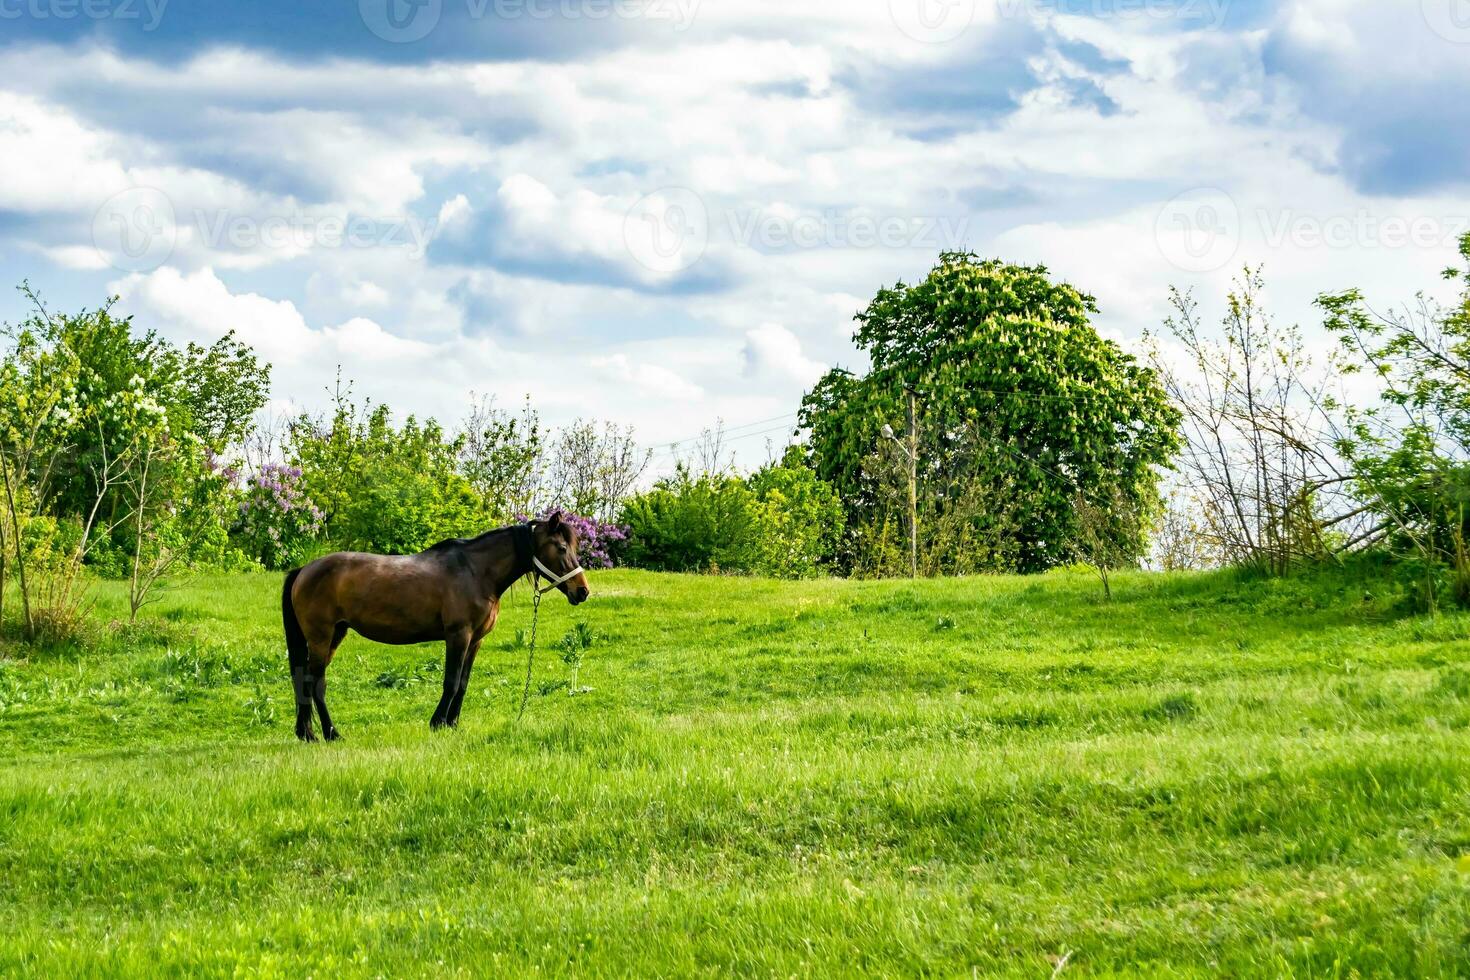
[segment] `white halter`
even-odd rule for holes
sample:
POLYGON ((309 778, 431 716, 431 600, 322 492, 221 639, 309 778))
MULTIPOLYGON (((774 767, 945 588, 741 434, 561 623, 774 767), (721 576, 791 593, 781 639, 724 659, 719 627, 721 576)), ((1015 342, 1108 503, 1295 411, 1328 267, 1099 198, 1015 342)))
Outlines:
POLYGON ((534 566, 533 575, 533 585, 538 595, 554 589, 584 571, 579 565, 559 577, 549 569, 538 557, 533 555, 532 558, 534 566), (540 577, 546 578, 549 584, 542 586, 538 583, 540 577))

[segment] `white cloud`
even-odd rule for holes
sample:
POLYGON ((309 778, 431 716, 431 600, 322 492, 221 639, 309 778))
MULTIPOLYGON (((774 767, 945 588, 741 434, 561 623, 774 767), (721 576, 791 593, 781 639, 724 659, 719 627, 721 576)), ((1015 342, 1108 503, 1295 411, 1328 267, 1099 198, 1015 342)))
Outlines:
POLYGON ((746 333, 742 350, 743 372, 747 378, 765 379, 773 375, 794 381, 804 386, 810 386, 827 370, 826 366, 805 356, 799 338, 784 326, 773 323, 766 323, 746 333))
POLYGON ((464 227, 468 222, 473 210, 464 194, 460 192, 440 206, 436 228, 439 233, 446 233, 464 227))
POLYGON ((62 107, 18 92, 0 90, 0 209, 20 212, 71 211, 77 209, 77 189, 88 188, 103 198, 129 185, 129 174, 116 158, 117 147, 109 135, 84 125, 62 107))
POLYGON ((435 354, 435 346, 423 342, 394 336, 374 321, 363 317, 354 317, 339 326, 325 329, 322 336, 338 351, 351 354, 354 360, 362 362, 378 362, 400 370, 410 368, 415 362, 427 360, 435 354))
POLYGON ((627 354, 616 354, 611 356, 591 358, 591 366, 616 383, 628 386, 635 397, 655 399, 662 402, 673 401, 690 401, 702 398, 704 393, 700 387, 689 382, 670 369, 656 364, 633 361, 627 354))
POLYGON ((71 246, 43 247, 39 249, 48 259, 58 266, 66 269, 88 271, 96 271, 105 270, 109 267, 106 256, 94 246, 75 245, 71 246))
POLYGON ((391 299, 385 289, 373 282, 364 280, 358 280, 343 284, 342 293, 344 300, 352 305, 374 307, 387 305, 391 299))

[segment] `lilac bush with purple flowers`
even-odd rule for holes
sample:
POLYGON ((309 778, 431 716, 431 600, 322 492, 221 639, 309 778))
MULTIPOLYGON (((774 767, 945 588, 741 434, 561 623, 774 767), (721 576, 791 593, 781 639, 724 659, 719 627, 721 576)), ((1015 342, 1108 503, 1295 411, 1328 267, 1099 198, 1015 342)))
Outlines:
MULTIPOLYGON (((616 565, 628 536, 628 527, 614 523, 603 523, 594 518, 575 514, 554 507, 543 512, 538 519, 547 519, 554 513, 560 513, 562 520, 574 528, 578 538, 580 563, 584 569, 609 569, 616 565)), ((516 520, 525 521, 531 518, 520 514, 516 520)))
POLYGON ((305 562, 323 527, 325 514, 305 493, 301 486, 302 472, 299 468, 276 464, 268 464, 246 480, 233 533, 243 548, 268 568, 278 570, 294 567, 305 562))

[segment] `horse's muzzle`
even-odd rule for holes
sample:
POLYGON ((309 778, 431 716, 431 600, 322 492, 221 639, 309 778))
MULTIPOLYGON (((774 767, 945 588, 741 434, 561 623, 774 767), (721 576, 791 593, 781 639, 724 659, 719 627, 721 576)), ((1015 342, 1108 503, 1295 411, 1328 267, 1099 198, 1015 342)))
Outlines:
POLYGON ((589 597, 590 593, 589 587, 581 586, 570 589, 567 594, 570 602, 574 606, 579 605, 589 597))

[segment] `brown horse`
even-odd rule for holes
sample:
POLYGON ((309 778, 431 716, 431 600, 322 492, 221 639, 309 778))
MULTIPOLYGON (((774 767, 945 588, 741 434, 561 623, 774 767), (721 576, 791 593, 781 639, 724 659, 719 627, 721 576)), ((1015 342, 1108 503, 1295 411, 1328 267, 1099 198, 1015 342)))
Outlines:
POLYGON ((282 613, 297 708, 296 735, 304 741, 315 741, 311 714, 314 703, 326 740, 341 737, 330 718, 325 700, 325 672, 348 628, 373 641, 399 645, 443 640, 446 649, 443 694, 431 718, 431 727, 456 726, 473 663, 481 643, 497 621, 500 597, 522 576, 531 575, 533 588, 543 576, 576 606, 588 597, 589 589, 578 560, 578 538, 574 528, 555 513, 547 519, 495 530, 472 539, 448 539, 416 555, 396 556, 343 552, 325 556, 287 574, 282 595, 282 613))

